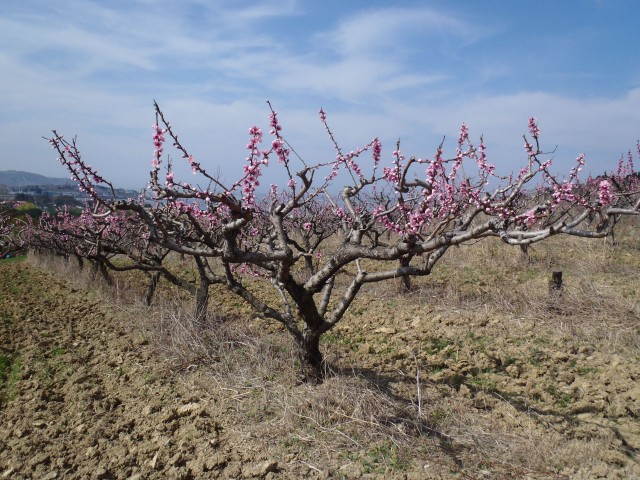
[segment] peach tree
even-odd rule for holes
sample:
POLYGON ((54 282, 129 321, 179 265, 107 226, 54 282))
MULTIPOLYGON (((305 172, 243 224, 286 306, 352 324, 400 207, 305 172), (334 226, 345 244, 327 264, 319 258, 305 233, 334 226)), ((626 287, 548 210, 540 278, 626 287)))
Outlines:
POLYGON ((0 259, 6 258, 10 255, 23 249, 24 245, 21 236, 23 230, 24 222, 18 219, 17 211, 15 210, 14 206, 7 202, 0 202, 0 259))
POLYGON ((320 120, 336 153, 332 158, 308 161, 297 156, 285 137, 276 112, 270 106, 268 142, 259 126, 251 127, 243 169, 231 182, 211 173, 184 145, 156 103, 156 122, 153 126, 153 152, 148 190, 152 201, 120 200, 98 193, 111 185, 83 160, 74 140, 69 141, 55 131, 49 141, 82 190, 90 194, 95 216, 109 224, 125 211, 127 220, 138 227, 146 244, 193 258, 199 273, 197 315, 206 315, 209 285, 220 284, 252 307, 258 316, 281 323, 298 345, 302 379, 316 382, 324 376, 324 358, 320 348, 320 337, 339 323, 362 288, 368 283, 428 275, 450 247, 498 236, 505 244, 525 247, 559 234, 596 238, 610 236, 620 215, 639 215, 638 180, 631 158, 613 173, 596 178, 580 179, 585 156, 578 156, 573 167, 564 177, 552 172, 551 162, 540 148, 540 130, 534 118, 529 119, 529 134, 524 137, 524 162, 519 170, 503 177, 489 160, 483 139, 473 142, 464 123, 458 134, 455 150, 447 156, 441 143, 430 157, 404 156, 399 143, 385 162, 380 141, 376 138, 356 150, 344 151, 329 126, 325 112, 320 109, 320 120), (165 150, 167 143, 191 168, 196 180, 179 179, 165 150), (260 183, 266 168, 278 169, 280 182, 260 191, 260 183), (274 291, 273 296, 260 295, 252 285, 262 281, 274 291))

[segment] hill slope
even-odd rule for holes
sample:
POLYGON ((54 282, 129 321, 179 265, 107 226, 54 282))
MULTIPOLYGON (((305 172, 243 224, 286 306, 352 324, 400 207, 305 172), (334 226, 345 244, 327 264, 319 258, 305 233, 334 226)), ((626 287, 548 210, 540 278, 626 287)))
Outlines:
POLYGON ((0 171, 0 185, 4 185, 12 187, 17 187, 33 185, 74 185, 71 180, 64 178, 58 178, 48 177, 38 174, 22 171, 9 170, 5 171, 0 171))

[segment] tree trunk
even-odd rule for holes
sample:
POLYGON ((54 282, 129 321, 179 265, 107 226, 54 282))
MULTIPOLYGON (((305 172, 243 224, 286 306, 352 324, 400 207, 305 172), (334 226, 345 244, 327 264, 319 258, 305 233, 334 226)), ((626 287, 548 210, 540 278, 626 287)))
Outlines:
POLYGON ((300 371, 299 378, 300 383, 321 384, 326 374, 324 357, 320 350, 319 344, 320 340, 320 335, 310 332, 306 333, 297 341, 299 350, 300 371))
POLYGON ((305 268, 308 276, 310 277, 316 273, 312 258, 308 256, 304 256, 305 268))
POLYGON ((160 272, 154 272, 150 274, 150 278, 146 293, 145 294, 145 305, 150 306, 159 281, 160 276, 160 272))
MULTIPOLYGON (((400 279, 400 285, 401 293, 408 293, 412 291, 413 287, 411 281, 411 276, 401 276, 400 279)), ((400 267, 409 267, 411 260, 411 256, 404 256, 399 259, 399 263, 400 267)))
POLYGON ((113 286, 113 280, 110 275, 108 270, 107 267, 104 262, 99 262, 98 267, 100 273, 107 285, 112 286, 113 286))
POLYGON ((200 285, 196 290, 195 297, 195 319, 197 323, 201 323, 205 321, 207 314, 209 298, 209 283, 201 280, 200 285))

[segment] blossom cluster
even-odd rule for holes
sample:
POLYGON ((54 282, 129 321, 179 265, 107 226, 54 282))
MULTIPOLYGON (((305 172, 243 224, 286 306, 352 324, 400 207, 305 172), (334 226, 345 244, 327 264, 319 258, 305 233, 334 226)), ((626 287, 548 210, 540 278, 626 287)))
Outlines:
POLYGON ((154 152, 152 162, 152 167, 155 171, 159 168, 163 154, 164 150, 164 146, 165 139, 164 134, 166 133, 166 129, 162 129, 159 125, 155 124, 152 126, 153 132, 154 130, 153 136, 154 152))

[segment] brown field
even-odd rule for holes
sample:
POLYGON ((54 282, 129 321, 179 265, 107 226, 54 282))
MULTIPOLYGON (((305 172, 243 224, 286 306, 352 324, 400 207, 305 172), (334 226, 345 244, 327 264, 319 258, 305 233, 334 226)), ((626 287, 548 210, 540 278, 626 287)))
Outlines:
POLYGON ((376 284, 363 291, 340 325, 323 337, 330 377, 320 386, 296 385, 295 353, 287 335, 276 325, 255 318, 244 304, 222 291, 213 288, 209 323, 195 326, 179 293, 164 285, 155 306, 145 309, 139 299, 143 291, 135 274, 120 275, 113 290, 62 263, 34 257, 22 262, 0 261, 0 478, 192 479, 227 478, 546 479, 640 478, 640 234, 636 223, 619 231, 615 248, 601 240, 558 238, 531 248, 529 262, 519 252, 492 240, 451 250, 428 278, 414 279, 414 291, 400 295, 398 282, 376 284), (549 294, 548 281, 553 270, 563 270, 565 285, 561 294, 549 294))

